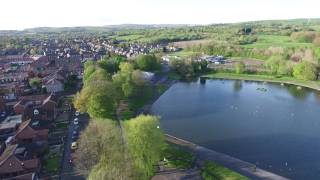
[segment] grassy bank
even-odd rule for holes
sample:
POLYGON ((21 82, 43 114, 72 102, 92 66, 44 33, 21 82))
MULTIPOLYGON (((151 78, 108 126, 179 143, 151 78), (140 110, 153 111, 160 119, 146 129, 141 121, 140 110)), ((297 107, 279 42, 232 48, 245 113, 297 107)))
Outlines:
POLYGON ((204 180, 214 180, 218 179, 228 180, 249 180, 248 178, 241 175, 224 167, 217 164, 213 162, 207 161, 204 165, 202 169, 201 176, 202 176, 204 180))
POLYGON ((228 79, 243 80, 262 81, 273 82, 289 84, 306 87, 314 89, 320 91, 320 81, 308 81, 298 80, 292 77, 276 77, 268 75, 245 74, 225 73, 210 73, 212 74, 203 75, 202 77, 212 78, 223 79, 228 79))

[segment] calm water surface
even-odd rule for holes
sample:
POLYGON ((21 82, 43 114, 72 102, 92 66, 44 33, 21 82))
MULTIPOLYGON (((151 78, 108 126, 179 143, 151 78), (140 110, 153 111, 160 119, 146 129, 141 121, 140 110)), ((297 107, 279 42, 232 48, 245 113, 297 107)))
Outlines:
POLYGON ((174 85, 156 101, 152 108, 153 113, 162 116, 161 125, 163 130, 167 133, 190 141, 209 148, 238 158, 255 164, 259 167, 292 179, 303 180, 320 180, 320 93, 307 89, 297 90, 296 86, 274 84, 270 83, 265 84, 256 82, 251 82, 228 80, 207 80, 205 84, 201 84, 199 81, 190 83, 179 82, 174 85))

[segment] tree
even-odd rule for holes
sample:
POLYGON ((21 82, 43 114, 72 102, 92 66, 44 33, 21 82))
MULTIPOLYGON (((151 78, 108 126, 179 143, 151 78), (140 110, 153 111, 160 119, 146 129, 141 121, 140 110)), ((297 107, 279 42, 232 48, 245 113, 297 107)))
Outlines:
POLYGON ((85 130, 81 135, 79 141, 79 147, 75 154, 75 161, 76 169, 82 174, 86 175, 90 174, 91 179, 115 179, 120 176, 127 175, 124 168, 127 164, 131 164, 123 157, 127 155, 124 151, 124 145, 122 144, 120 130, 116 122, 106 119, 95 119, 91 120, 89 124, 85 130), (102 168, 106 175, 101 174, 102 168), (106 176, 114 178, 97 178, 100 177, 106 177, 106 176))
POLYGON ((88 60, 84 65, 84 72, 83 79, 84 83, 86 82, 95 71, 96 69, 95 64, 92 60, 88 60))
POLYGON ((37 53, 37 49, 36 48, 32 48, 30 51, 30 55, 36 55, 37 53))
POLYGON ((317 47, 320 47, 320 37, 318 37, 313 40, 313 44, 317 47))
POLYGON ((159 128, 159 118, 154 116, 148 116, 142 115, 125 122, 124 121, 125 133, 127 140, 128 151, 130 154, 133 161, 133 164, 136 169, 138 174, 141 179, 149 179, 153 175, 155 170, 155 166, 159 161, 161 159, 162 149, 165 145, 163 133, 159 128))
POLYGON ((117 123, 113 121, 105 119, 92 119, 85 131, 81 135, 79 141, 79 147, 75 155, 76 169, 82 174, 89 175, 88 179, 104 179, 137 180, 139 179, 146 180, 153 176, 155 171, 155 166, 162 157, 162 150, 165 145, 163 133, 159 128, 159 119, 154 116, 145 116, 143 115, 124 122, 124 128, 123 130, 126 140, 122 141, 121 131, 117 123))
POLYGON ((98 62, 99 67, 103 68, 105 70, 110 74, 112 75, 118 71, 119 69, 119 67, 120 63, 125 61, 127 59, 117 56, 113 56, 115 57, 107 58, 105 57, 103 60, 98 62))
POLYGON ((276 75, 287 75, 291 76, 292 72, 292 64, 284 59, 282 56, 273 56, 269 58, 265 63, 266 68, 268 69, 271 74, 276 75))
POLYGON ((178 73, 184 78, 189 78, 193 77, 195 73, 194 70, 194 65, 193 67, 192 62, 193 61, 189 60, 174 59, 170 60, 169 66, 178 73))
POLYGON ((242 62, 237 62, 235 65, 235 71, 237 74, 241 74, 245 72, 245 64, 241 61, 242 62))
POLYGON ((273 56, 269 58, 265 63, 266 68, 268 69, 271 74, 276 75, 278 72, 280 62, 282 58, 280 57, 282 56, 273 56))
POLYGON ((313 63, 306 61, 302 61, 294 67, 293 72, 294 77, 298 78, 296 79, 307 80, 316 80, 317 76, 317 67, 313 63))
POLYGON ((136 60, 136 63, 139 69, 146 71, 152 71, 160 69, 161 65, 160 67, 160 62, 156 56, 154 55, 139 55, 136 60))
POLYGON ((112 83, 108 81, 104 80, 98 80, 96 81, 92 81, 83 88, 80 93, 77 94, 75 99, 74 104, 77 110, 81 112, 88 112, 90 116, 90 117, 99 118, 110 118, 114 117, 117 101, 118 103, 118 95, 112 83))
POLYGON ((34 78, 29 79, 29 85, 34 88, 40 88, 42 83, 40 78, 36 77, 34 78))
POLYGON ((120 63, 120 69, 117 74, 115 74, 112 78, 114 84, 116 88, 120 90, 125 97, 128 97, 133 95, 134 91, 134 84, 132 81, 132 74, 134 70, 134 69, 133 65, 127 62, 125 63, 120 63))

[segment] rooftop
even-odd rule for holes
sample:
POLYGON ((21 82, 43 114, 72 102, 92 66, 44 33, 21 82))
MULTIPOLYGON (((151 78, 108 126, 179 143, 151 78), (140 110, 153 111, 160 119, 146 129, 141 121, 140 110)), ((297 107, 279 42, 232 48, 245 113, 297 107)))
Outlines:
POLYGON ((13 116, 9 116, 2 122, 5 123, 21 123, 22 121, 22 115, 15 115, 13 116))

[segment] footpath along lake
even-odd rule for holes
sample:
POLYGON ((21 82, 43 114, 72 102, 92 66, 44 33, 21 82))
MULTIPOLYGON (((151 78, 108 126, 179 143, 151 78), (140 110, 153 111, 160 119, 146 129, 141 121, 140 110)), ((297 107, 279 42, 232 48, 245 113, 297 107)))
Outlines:
POLYGON ((161 116, 161 128, 167 133, 175 136, 209 148, 255 164, 259 167, 291 179, 300 180, 320 180, 320 92, 305 88, 299 89, 293 85, 287 85, 281 86, 280 84, 231 80, 206 80, 206 83, 194 82, 179 82, 175 84, 156 101, 152 107, 152 112, 157 115, 161 116))

